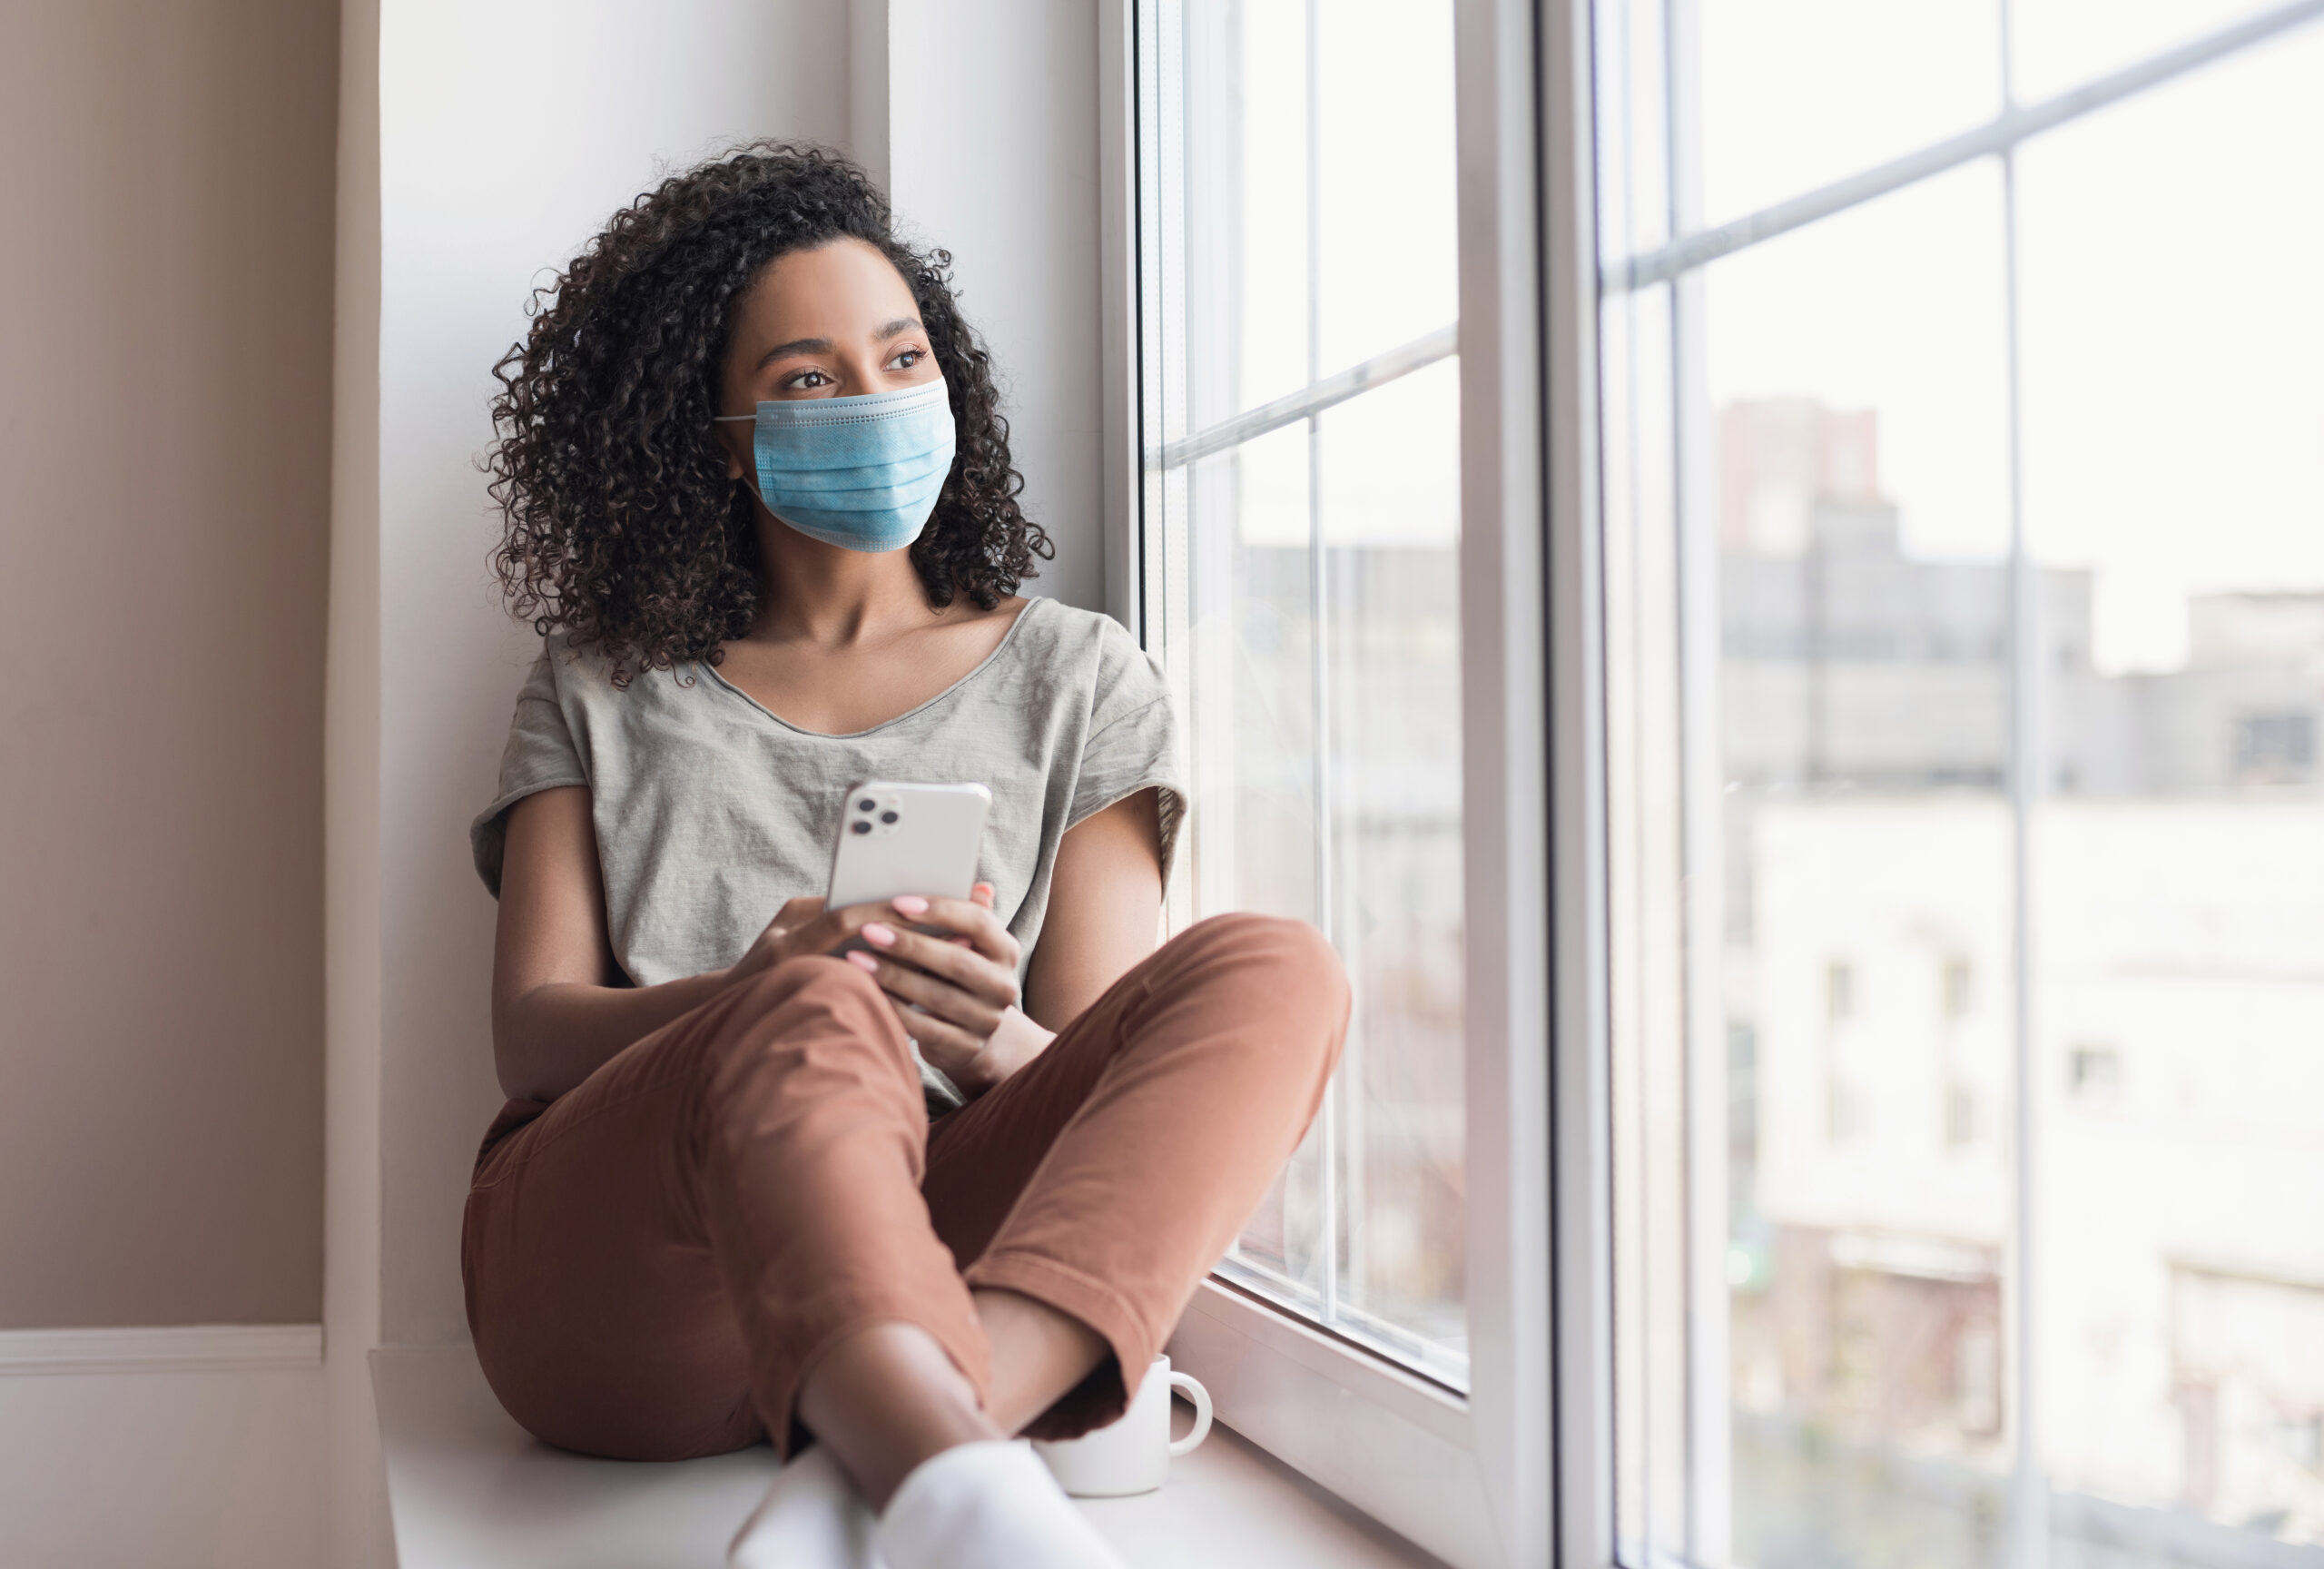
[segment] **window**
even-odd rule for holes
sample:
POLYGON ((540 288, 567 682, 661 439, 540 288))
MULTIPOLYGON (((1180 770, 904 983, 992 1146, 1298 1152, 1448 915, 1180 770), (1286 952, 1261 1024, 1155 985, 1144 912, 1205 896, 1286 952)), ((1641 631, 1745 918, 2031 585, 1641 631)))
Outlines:
POLYGON ((1184 0, 1152 5, 1158 138, 1141 208, 1148 274, 1144 379, 1144 623, 1188 715, 1192 815, 1174 921, 1253 908, 1312 921, 1339 949, 1356 994, 1344 1064, 1309 1138, 1226 1261, 1224 1278, 1459 1391, 1469 1380, 1463 1303, 1463 917, 1459 596, 1460 465, 1452 4, 1312 5, 1184 0))
POLYGON ((2079 1044, 2071 1049, 2068 1060, 2070 1093, 2078 1100, 2093 1103, 2111 1103, 2119 1100, 2122 1092, 2122 1067, 2120 1051, 2108 1045, 2079 1044))
POLYGON ((1173 1351, 1206 1379, 1229 1425, 1455 1564, 1539 1564, 1549 1555, 1549 916, 1545 561, 1533 165, 1532 7, 1523 0, 1130 0, 1100 23, 1119 27, 1121 156, 1105 155, 1127 342, 1108 418, 1117 462, 1112 607, 1164 663, 1187 725, 1192 814, 1167 911, 1173 927, 1238 908, 1299 916, 1325 932, 1346 964, 1355 1000, 1345 1056, 1310 1136, 1180 1323, 1173 1351))
POLYGON ((1827 962, 1824 972, 1825 1014, 1828 1022, 1837 1023, 1848 1020, 1854 1015, 1856 1008, 1855 970, 1847 962, 1835 960, 1827 962))
POLYGON ((1975 1141, 1980 1135, 1980 1121, 1975 1090, 1956 1079, 1946 1086, 1945 1100, 1945 1141, 1949 1148, 1961 1149, 1975 1141))
POLYGON ((2315 716, 2306 713, 2242 715, 2234 721, 2232 766, 2237 782, 2254 784, 2297 784, 2306 782, 2315 759, 2315 716))
POLYGON ((2324 389, 2305 368, 2324 361, 2324 6, 2043 0, 1864 5, 1835 0, 1594 0, 1591 23, 1605 714, 1610 1468, 1602 1559, 1744 1565, 2246 1564, 2324 1550, 2324 1485, 2313 1462, 2324 1250, 2324 794, 2315 739, 2324 686, 2324 389))
POLYGON ((1968 960, 1952 957, 1944 962, 1942 986, 1942 1011, 1945 1018, 1957 1021, 1967 1016, 1973 1003, 1972 965, 1968 960))

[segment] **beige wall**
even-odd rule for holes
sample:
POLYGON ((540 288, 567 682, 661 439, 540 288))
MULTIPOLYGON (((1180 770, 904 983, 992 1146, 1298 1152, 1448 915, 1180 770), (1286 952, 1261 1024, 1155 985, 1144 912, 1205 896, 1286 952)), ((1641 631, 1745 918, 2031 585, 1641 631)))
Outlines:
POLYGON ((337 6, 310 0, 16 0, 0 14, 0 1327, 317 1320, 321 1294, 321 723, 330 429, 337 6))

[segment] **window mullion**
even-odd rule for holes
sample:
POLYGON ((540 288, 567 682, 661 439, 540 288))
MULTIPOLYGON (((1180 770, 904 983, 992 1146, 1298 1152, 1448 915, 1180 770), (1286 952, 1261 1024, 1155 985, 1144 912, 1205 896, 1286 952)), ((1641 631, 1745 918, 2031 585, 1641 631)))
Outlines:
MULTIPOLYGON (((1685 879, 1682 916, 1685 1215, 1685 1553, 1691 1564, 1717 1567, 1730 1562, 1733 1460, 1728 1252, 1729 1244, 1729 1077, 1725 985, 1725 780, 1721 752, 1718 534, 1715 512, 1716 434, 1708 383, 1705 278, 1699 269, 1672 281, 1671 312, 1677 561, 1681 863, 1685 879)), ((1701 209, 1700 0, 1666 0, 1665 66, 1669 232, 1683 235, 1699 222, 1701 209)))
MULTIPOLYGON (((2013 1173, 2004 1355, 2011 1370, 2009 1408, 2013 1438, 2009 1497, 2012 1569, 2043 1569, 2049 1555, 2047 1482, 2043 1469, 2036 1346, 2039 1135, 2035 1036, 2035 953, 2031 882, 2034 808, 2043 784, 2039 685, 2042 671, 2038 579, 2032 560, 2024 515, 2018 213, 2015 149, 2012 144, 2001 152, 2009 565, 2008 763, 2012 960, 2013 1173)), ((2004 115, 2015 109, 2014 23, 2011 0, 1998 0, 2004 115)))
POLYGON ((1360 394, 1451 358, 1457 350, 1457 324, 1450 324, 1324 377, 1312 377, 1308 386, 1155 449, 1149 460, 1156 468, 1177 469, 1317 415, 1360 394))
MULTIPOLYGON (((1334 819, 1330 759, 1332 741, 1327 577, 1323 530, 1320 412, 1310 412, 1306 420, 1310 686, 1313 720, 1314 893, 1316 924, 1335 945, 1339 940, 1333 890, 1334 819)), ((1319 51, 1317 0, 1306 0, 1305 20, 1305 158, 1306 306, 1306 381, 1311 388, 1319 380, 1320 360, 1319 51)), ((1320 1263, 1321 1320, 1328 1326, 1337 1321, 1340 1291, 1337 1241, 1340 1201, 1339 1151, 1344 1076, 1326 1092, 1322 1110, 1318 1257, 1320 1263)))

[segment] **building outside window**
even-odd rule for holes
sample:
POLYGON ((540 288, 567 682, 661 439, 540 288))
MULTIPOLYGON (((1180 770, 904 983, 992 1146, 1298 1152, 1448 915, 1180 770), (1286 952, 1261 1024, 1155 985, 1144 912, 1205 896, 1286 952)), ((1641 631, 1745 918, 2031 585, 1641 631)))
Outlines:
POLYGON ((2324 1393, 2324 799, 2313 740, 2324 701, 2324 386, 2304 369, 2324 358, 2324 29, 2317 5, 1850 5, 1824 0, 1600 0, 1595 6, 1612 930, 1616 1555, 1757 1566, 2324 1564, 2324 1475, 2310 1459, 2324 1393))

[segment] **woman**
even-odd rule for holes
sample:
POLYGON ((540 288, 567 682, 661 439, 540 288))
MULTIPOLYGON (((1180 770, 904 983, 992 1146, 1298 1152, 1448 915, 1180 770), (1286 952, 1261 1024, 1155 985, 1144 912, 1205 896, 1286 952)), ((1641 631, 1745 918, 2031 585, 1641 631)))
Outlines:
POLYGON ((1111 1420, 1313 1117, 1346 1025, 1348 991, 1328 947, 1305 925, 1245 915, 1204 922, 1155 952, 1161 894, 1184 807, 1164 679, 1114 622, 1015 591, 1050 547, 1022 512, 987 356, 954 307, 944 255, 899 242, 883 198, 858 169, 819 149, 761 143, 673 178, 619 214, 564 274, 500 366, 492 488, 507 519, 497 569, 546 646, 518 698, 497 794, 472 830, 478 869, 500 900, 492 1022, 505 1107, 479 1151, 462 1241, 468 1315, 483 1368, 510 1414, 545 1441, 598 1456, 674 1460, 771 1440, 789 1461, 734 1544, 733 1562, 1030 1566, 1114 1563, 1017 1436, 1068 1436, 1111 1420), (862 777, 983 781, 993 795, 974 895, 824 910, 821 899, 846 785, 862 777))

